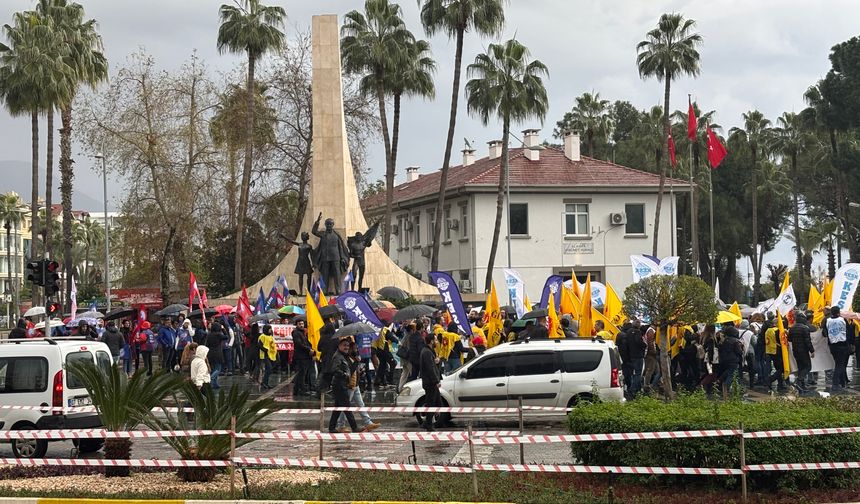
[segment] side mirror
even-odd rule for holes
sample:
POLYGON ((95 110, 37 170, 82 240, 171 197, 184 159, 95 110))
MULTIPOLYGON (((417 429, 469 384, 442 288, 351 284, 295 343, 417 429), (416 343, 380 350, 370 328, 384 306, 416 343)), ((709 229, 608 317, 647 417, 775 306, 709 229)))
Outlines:
POLYGON ((466 379, 467 372, 462 372, 458 373, 458 379, 462 380, 466 379))

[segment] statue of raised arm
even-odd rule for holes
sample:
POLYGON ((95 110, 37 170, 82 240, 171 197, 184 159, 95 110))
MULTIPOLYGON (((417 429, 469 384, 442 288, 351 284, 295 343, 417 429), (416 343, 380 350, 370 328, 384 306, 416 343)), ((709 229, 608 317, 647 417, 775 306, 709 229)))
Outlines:
POLYGON ((334 229, 334 220, 330 218, 325 219, 325 231, 319 231, 319 225, 323 214, 320 213, 313 226, 311 232, 320 239, 313 255, 314 262, 324 282, 327 295, 332 293, 331 284, 334 283, 334 293, 340 295, 340 283, 349 264, 349 252, 342 238, 334 229))
POLYGON ((365 253, 366 248, 370 247, 377 234, 380 222, 376 221, 365 233, 356 232, 354 236, 348 238, 347 243, 349 254, 352 259, 352 272, 354 281, 359 291, 363 288, 363 278, 366 270, 365 253))

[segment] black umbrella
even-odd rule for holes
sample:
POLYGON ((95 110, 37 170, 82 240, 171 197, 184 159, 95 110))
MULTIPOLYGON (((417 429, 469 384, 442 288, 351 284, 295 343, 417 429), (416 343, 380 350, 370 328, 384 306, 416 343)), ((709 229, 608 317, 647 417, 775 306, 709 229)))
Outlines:
POLYGON ((323 307, 319 309, 319 312, 322 317, 334 317, 339 315, 343 310, 337 305, 332 304, 323 307))
POLYGON ((191 311, 188 315, 188 319, 201 318, 204 314, 208 318, 218 314, 217 310, 213 308, 206 308, 204 309, 198 309, 191 311))
POLYGON ((334 337, 353 336, 361 334, 375 334, 378 330, 372 325, 362 322, 349 324, 337 330, 334 337))
POLYGON ((388 306, 380 302, 380 301, 371 299, 369 302, 370 307, 375 310, 377 309, 381 309, 386 307, 388 306))
POLYGON ((401 300, 409 298, 409 294, 401 288, 392 286, 388 286, 380 289, 377 292, 379 296, 395 300, 401 300))
POLYGON ((540 318, 547 317, 547 309, 537 309, 532 311, 528 312, 523 315, 522 319, 526 320, 527 319, 536 319, 540 318))
POLYGON ((281 318, 277 312, 268 311, 253 316, 248 320, 252 323, 263 321, 271 321, 278 320, 281 318))
POLYGON ((182 304, 172 304, 156 312, 155 315, 160 317, 163 316, 168 316, 175 315, 181 312, 187 311, 188 307, 182 304))
POLYGON ((436 312, 435 308, 422 304, 415 304, 402 308, 394 315, 393 320, 395 322, 401 322, 431 315, 436 312))
POLYGON ((508 305, 500 307, 500 310, 505 312, 507 314, 516 314, 516 308, 512 306, 508 305))
POLYGON ((112 320, 119 319, 131 316, 136 314, 137 310, 131 307, 117 307, 105 314, 104 320, 112 320))

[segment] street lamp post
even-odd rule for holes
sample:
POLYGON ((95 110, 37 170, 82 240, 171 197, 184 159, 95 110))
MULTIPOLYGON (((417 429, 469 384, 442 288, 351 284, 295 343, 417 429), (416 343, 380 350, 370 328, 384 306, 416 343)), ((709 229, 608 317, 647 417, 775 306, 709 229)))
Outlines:
POLYGON ((99 153, 94 157, 101 160, 103 171, 103 184, 104 216, 104 223, 105 261, 104 276, 106 300, 106 310, 109 311, 111 306, 110 266, 109 257, 109 226, 107 204, 107 183, 106 162, 106 158, 103 153, 99 153))

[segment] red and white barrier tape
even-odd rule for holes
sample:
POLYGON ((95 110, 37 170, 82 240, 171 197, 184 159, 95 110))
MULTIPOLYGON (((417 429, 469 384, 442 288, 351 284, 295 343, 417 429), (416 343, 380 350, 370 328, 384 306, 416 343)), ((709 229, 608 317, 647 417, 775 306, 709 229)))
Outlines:
POLYGON ((471 473, 470 467, 453 466, 443 466, 374 462, 326 460, 281 458, 263 458, 237 457, 233 459, 234 463, 241 465, 256 465, 324 468, 339 469, 357 469, 403 471, 416 472, 451 473, 471 473))
POLYGON ((743 473, 740 469, 720 468, 659 467, 619 466, 560 465, 550 464, 476 464, 475 469, 479 471, 541 472, 564 473, 607 473, 630 474, 667 475, 738 475, 743 473))
MULTIPOLYGON (((388 406, 350 407, 332 407, 325 407, 325 412, 341 411, 381 413, 398 413, 402 414, 417 413, 509 413, 513 414, 519 412, 519 408, 497 407, 410 407, 388 406)), ((46 412, 79 413, 95 412, 96 408, 92 406, 70 407, 27 406, 0 405, 0 409, 25 410, 34 410, 46 412)), ((273 411, 274 414, 300 415, 307 414, 320 414, 320 408, 284 408, 273 411)), ((553 411, 563 413, 570 410, 567 408, 544 407, 523 407, 523 411, 553 411)), ((193 408, 183 408, 169 407, 164 410, 171 412, 193 412, 193 408)), ((152 410, 161 411, 160 407, 152 410)))
POLYGON ((67 430, 22 430, 0 431, 0 439, 42 439, 53 440, 76 439, 106 439, 129 438, 153 438, 210 436, 219 435, 231 435, 231 430, 197 430, 177 431, 173 430, 155 431, 121 431, 115 432, 102 429, 69 429, 67 430))
MULTIPOLYGON (((468 441, 468 433, 464 432, 383 432, 361 433, 330 433, 315 431, 277 431, 275 432, 241 433, 236 433, 236 438, 243 439, 272 439, 309 441, 320 440, 345 441, 375 441, 379 442, 392 441, 468 441)), ((485 437, 500 437, 504 439, 508 436, 515 436, 520 433, 516 431, 477 431, 472 433, 475 440, 485 437)))
POLYGON ((702 430, 700 431, 678 431, 656 432, 630 433, 587 434, 569 435, 525 435, 509 437, 498 436, 473 439, 474 444, 486 445, 509 444, 563 443, 574 442, 636 440, 679 439, 710 437, 735 436, 741 433, 737 430, 702 430))
POLYGON ((804 436, 809 436, 824 435, 839 434, 856 433, 860 432, 860 427, 837 427, 833 428, 822 428, 800 429, 775 430, 771 431, 746 432, 743 434, 744 438, 753 439, 804 436))
POLYGON ((790 471, 813 470, 855 469, 860 469, 860 462, 818 462, 814 463, 792 463, 770 464, 765 464, 747 465, 745 469, 748 471, 790 471))
POLYGON ((153 459, 131 459, 127 460, 115 459, 50 459, 0 458, 0 465, 41 466, 84 466, 107 467, 166 467, 170 468, 191 467, 226 467, 231 465, 230 461, 225 460, 209 461, 205 460, 153 459))

